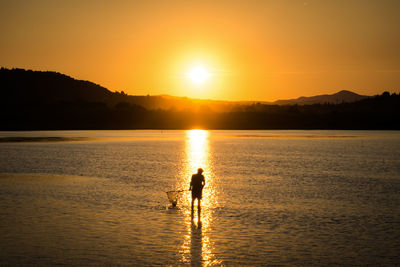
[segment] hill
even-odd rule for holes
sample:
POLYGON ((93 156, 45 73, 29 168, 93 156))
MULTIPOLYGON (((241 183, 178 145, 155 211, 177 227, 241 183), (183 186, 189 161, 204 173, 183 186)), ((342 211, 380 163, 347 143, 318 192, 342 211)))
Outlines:
POLYGON ((18 102, 23 103, 27 102, 46 103, 54 103, 62 101, 67 102, 85 101, 86 102, 112 102, 113 100, 114 94, 105 88, 92 82, 79 80, 74 79, 66 75, 55 72, 34 71, 21 69, 13 69, 11 70, 3 68, 0 71, 0 76, 1 96, 4 101, 18 102))
POLYGON ((331 95, 327 94, 314 96, 310 97, 300 97, 296 99, 284 100, 280 100, 273 102, 274 104, 281 105, 291 105, 295 104, 300 105, 321 104, 328 103, 332 104, 349 103, 358 101, 370 97, 368 96, 360 95, 350 91, 344 90, 343 90, 331 95))
POLYGON ((26 103, 49 104, 78 102, 97 103, 103 103, 111 107, 123 102, 133 105, 137 105, 150 110, 164 109, 165 110, 174 109, 178 110, 210 108, 216 111, 229 110, 236 105, 234 102, 197 99, 192 99, 185 97, 175 97, 166 95, 154 96, 137 96, 128 95, 122 91, 120 92, 112 92, 106 88, 92 82, 75 79, 61 73, 48 71, 36 71, 20 69, 12 69, 0 68, 0 93, 3 103, 26 103))

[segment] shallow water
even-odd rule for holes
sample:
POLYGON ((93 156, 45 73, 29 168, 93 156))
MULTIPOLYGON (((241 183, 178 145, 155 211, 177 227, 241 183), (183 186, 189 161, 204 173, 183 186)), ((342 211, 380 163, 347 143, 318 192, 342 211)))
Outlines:
POLYGON ((53 132, 0 132, 0 212, 0 264, 23 265, 113 265, 120 264, 157 265, 286 265, 400 265, 400 133, 373 131, 59 131, 53 132), (170 208, 165 191, 187 189, 191 175, 199 166, 205 170, 206 184, 200 217, 196 211, 191 217, 189 191, 182 192, 176 208, 170 208))

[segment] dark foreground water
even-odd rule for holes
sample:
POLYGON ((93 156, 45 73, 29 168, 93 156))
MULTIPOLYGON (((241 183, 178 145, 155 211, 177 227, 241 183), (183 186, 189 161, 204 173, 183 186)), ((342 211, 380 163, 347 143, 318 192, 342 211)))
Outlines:
POLYGON ((400 265, 400 132, 358 131, 198 131, 86 131, 44 132, 0 132, 0 265, 248 265, 299 266, 320 265, 400 265), (170 207, 165 191, 187 189, 191 175, 199 166, 205 170, 206 184, 201 213, 191 214, 189 191, 181 192, 177 208, 170 207))

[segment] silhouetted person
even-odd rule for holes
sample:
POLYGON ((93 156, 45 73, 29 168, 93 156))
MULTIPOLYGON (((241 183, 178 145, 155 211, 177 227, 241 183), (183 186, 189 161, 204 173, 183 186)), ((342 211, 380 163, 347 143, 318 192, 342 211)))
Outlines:
POLYGON ((201 209, 200 204, 202 196, 202 190, 205 184, 205 179, 203 175, 202 176, 203 170, 204 169, 199 168, 197 174, 193 174, 191 178, 190 186, 189 190, 192 191, 192 199, 191 208, 193 212, 194 206, 194 202, 197 197, 198 200, 198 212, 201 209))

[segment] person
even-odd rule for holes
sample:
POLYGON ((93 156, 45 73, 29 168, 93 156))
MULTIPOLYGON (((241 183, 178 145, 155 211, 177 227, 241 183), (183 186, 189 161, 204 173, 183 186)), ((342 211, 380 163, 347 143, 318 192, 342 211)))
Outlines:
POLYGON ((202 190, 205 184, 205 179, 202 173, 203 173, 203 169, 199 168, 197 174, 193 174, 191 178, 190 186, 189 191, 192 191, 192 197, 191 208, 193 213, 194 206, 194 202, 197 197, 198 203, 198 210, 200 211, 201 208, 200 205, 201 200, 202 196, 202 190))

